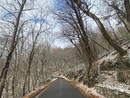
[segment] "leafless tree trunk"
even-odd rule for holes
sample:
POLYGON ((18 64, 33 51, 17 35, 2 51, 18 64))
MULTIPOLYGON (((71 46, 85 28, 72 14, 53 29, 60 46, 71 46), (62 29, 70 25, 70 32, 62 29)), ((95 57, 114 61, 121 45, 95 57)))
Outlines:
POLYGON ((0 59, 2 57, 6 47, 8 42, 8 38, 7 36, 4 46, 0 55, 0 59))
POLYGON ((111 24, 109 20, 107 20, 112 30, 112 32, 117 42, 118 40, 119 42, 119 39, 116 34, 116 33, 111 24))
MULTIPOLYGON (((41 20, 40 24, 41 25, 37 28, 36 24, 37 26, 37 22, 33 28, 32 26, 32 32, 31 30, 32 36, 32 46, 29 56, 28 65, 25 76, 25 81, 23 85, 23 94, 24 96, 27 92, 26 91, 26 86, 28 89, 28 93, 30 90, 30 79, 31 81, 30 73, 32 65, 33 59, 35 54, 35 50, 38 39, 38 38, 40 35, 41 34, 48 30, 50 28, 47 28, 43 30, 43 25, 45 21, 45 20, 41 20)), ((46 19, 47 16, 42 16, 46 18, 44 19, 46 19)))
POLYGON ((14 59, 15 60, 14 63, 15 61, 14 66, 13 74, 12 81, 12 94, 13 98, 15 98, 15 82, 16 74, 17 64, 17 60, 16 62, 17 58, 17 50, 15 50, 14 59))
POLYGON ((120 20, 121 20, 125 27, 129 34, 130 32, 130 31, 129 27, 125 21, 124 22, 124 18, 123 20, 122 17, 118 14, 117 14, 120 20))
POLYGON ((94 14, 89 11, 84 9, 81 7, 80 8, 84 13, 95 21, 99 28, 101 32, 104 37, 113 48, 122 56, 126 54, 127 52, 127 51, 120 47, 115 41, 116 40, 114 40, 108 35, 106 30, 99 18, 94 14))
POLYGON ((124 0, 124 2, 126 13, 126 18, 130 26, 130 0, 124 0))
POLYGON ((73 8, 75 12, 78 22, 78 25, 75 21, 76 27, 77 27, 79 32, 79 36, 82 36, 80 37, 82 38, 79 37, 79 41, 82 45, 81 44, 83 52, 85 53, 86 57, 88 57, 88 60, 91 67, 92 63, 93 62, 95 57, 94 57, 90 47, 88 35, 87 37, 87 31, 85 31, 85 29, 81 14, 78 8, 77 10, 73 5, 73 8))
POLYGON ((21 15, 24 8, 24 6, 26 2, 26 0, 23 0, 21 5, 20 8, 18 15, 16 18, 16 22, 14 26, 13 36, 12 39, 10 48, 9 53, 7 57, 7 59, 4 67, 1 74, 0 79, 0 98, 1 98, 2 94, 4 88, 7 75, 9 68, 10 63, 14 49, 15 49, 17 41, 16 43, 16 39, 17 35, 20 19, 21 15))
POLYGON ((23 87, 23 94, 24 96, 27 92, 26 91, 26 84, 28 88, 28 92, 29 91, 30 85, 30 81, 29 83, 30 79, 29 81, 30 75, 30 71, 33 59, 35 51, 35 46, 36 42, 32 44, 34 45, 33 46, 30 53, 29 58, 28 65, 25 77, 25 81, 23 87), (28 82, 28 86, 27 84, 28 82))
POLYGON ((129 12, 130 8, 130 1, 128 0, 122 0, 122 2, 121 0, 122 5, 118 5, 118 3, 119 2, 121 1, 119 1, 118 0, 116 4, 115 2, 111 2, 111 4, 106 0, 103 2, 108 3, 106 4, 115 10, 117 15, 126 28, 129 34, 130 32, 130 28, 129 30, 130 24, 130 10, 129 12), (125 11, 119 8, 120 6, 124 6, 121 8, 125 8, 125 11), (128 24, 129 24, 129 25, 128 26, 128 24))
MULTIPOLYGON (((67 38, 68 36, 70 40, 77 48, 80 54, 81 54, 86 66, 87 74, 84 74, 86 75, 82 77, 85 77, 84 80, 88 85, 89 87, 90 83, 90 80, 91 82, 90 77, 91 77, 90 74, 89 74, 92 67, 92 65, 96 58, 94 55, 94 53, 92 51, 92 45, 90 44, 90 40, 91 40, 88 36, 88 32, 86 28, 85 30, 85 23, 84 23, 82 14, 79 8, 76 7, 73 3, 74 2, 67 1, 67 3, 71 10, 73 10, 73 12, 71 13, 69 13, 65 16, 61 16, 57 15, 61 18, 60 19, 66 22, 70 25, 72 26, 73 31, 71 30, 73 32, 68 32, 68 34, 63 34, 66 35, 67 35, 67 38), (74 38, 75 40, 77 37, 80 46, 80 50, 74 42, 74 38), (73 34, 71 33, 74 32, 73 34)), ((67 27, 66 31, 68 29, 67 27)), ((87 29, 87 26, 86 27, 87 29)))

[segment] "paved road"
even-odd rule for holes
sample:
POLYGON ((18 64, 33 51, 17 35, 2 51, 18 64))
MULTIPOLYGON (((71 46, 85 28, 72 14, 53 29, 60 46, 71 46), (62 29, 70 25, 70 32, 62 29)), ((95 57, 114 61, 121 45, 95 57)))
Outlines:
POLYGON ((72 86, 66 81, 63 79, 59 79, 61 78, 58 79, 46 89, 37 96, 34 98, 87 98, 85 96, 80 93, 82 92, 80 92, 72 86))

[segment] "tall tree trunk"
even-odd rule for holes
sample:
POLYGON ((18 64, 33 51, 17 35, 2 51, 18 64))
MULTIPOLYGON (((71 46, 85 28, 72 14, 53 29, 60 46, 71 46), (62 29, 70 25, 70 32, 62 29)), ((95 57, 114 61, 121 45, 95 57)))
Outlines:
MULTIPOLYGON (((130 0, 123 0, 124 2, 124 6, 122 7, 125 7, 125 11, 121 10, 120 11, 119 5, 115 5, 114 3, 110 4, 106 1, 108 0, 105 0, 105 4, 106 2, 111 8, 112 6, 113 10, 114 8, 119 18, 123 23, 128 31, 129 34, 130 32, 129 33, 130 29, 129 31, 130 24, 130 0), (124 19, 125 19, 125 20, 124 21, 124 19), (126 21, 127 21, 127 22, 126 23, 126 21)), ((123 3, 123 2, 122 1, 122 3, 123 3)))
POLYGON ((14 26, 13 37, 12 38, 10 50, 9 54, 7 56, 6 62, 1 74, 0 79, 0 98, 2 97, 2 93, 4 88, 7 75, 9 68, 9 67, 12 57, 13 52, 16 46, 16 38, 19 25, 20 19, 24 6, 26 2, 26 0, 23 0, 22 5, 21 4, 20 10, 16 19, 16 24, 14 26))
POLYGON ((76 25, 77 27, 77 29, 79 29, 77 33, 78 33, 79 36, 81 36, 81 38, 79 38, 80 41, 83 46, 83 49, 82 49, 86 54, 86 55, 88 58, 90 64, 92 64, 92 63, 95 59, 94 55, 93 57, 93 51, 92 53, 91 48, 89 42, 90 41, 87 35, 87 31, 85 29, 84 23, 82 17, 82 16, 79 9, 76 9, 74 5, 73 8, 73 9, 75 12, 78 22, 76 25))
POLYGON ((26 84, 28 84, 28 85, 27 87, 29 92, 30 88, 29 90, 30 86, 29 88, 30 84, 30 81, 29 83, 30 80, 29 81, 30 78, 30 71, 32 64, 33 59, 35 51, 35 47, 36 41, 35 43, 34 41, 33 46, 30 53, 29 58, 27 70, 25 76, 25 78, 23 86, 23 95, 22 93, 23 97, 27 92, 26 91, 26 84))
POLYGON ((120 47, 115 41, 116 40, 114 40, 108 35, 106 30, 102 23, 98 17, 92 13, 88 11, 83 9, 84 8, 80 8, 84 13, 95 21, 99 28, 103 36, 114 49, 122 56, 126 54, 127 52, 127 51, 120 47))
MULTIPOLYGON (((117 14, 120 20, 121 20, 129 34, 130 34, 130 32, 129 25, 127 23, 127 21, 126 23, 124 19, 122 19, 122 17, 118 14, 117 14)), ((117 13, 118 13, 118 12, 117 11, 117 13)))
POLYGON ((5 85, 5 90, 6 94, 5 92, 5 98, 9 98, 9 83, 10 82, 6 82, 9 81, 9 79, 6 81, 5 85))
MULTIPOLYGON (((15 82, 17 75, 18 68, 16 67, 19 67, 19 64, 17 64, 18 57, 16 56, 18 56, 17 51, 17 49, 15 49, 14 58, 14 66, 12 80, 12 97, 15 98, 16 96, 15 97, 16 93, 15 91, 16 87, 15 89, 16 85, 15 87, 15 82)), ((18 61, 18 63, 19 63, 19 62, 18 61)))
POLYGON ((124 2, 126 13, 126 17, 128 18, 126 18, 130 26, 130 0, 124 0, 124 2))
POLYGON ((80 35, 78 36, 81 36, 79 39, 81 46, 82 51, 84 55, 84 58, 86 64, 87 64, 86 67, 87 71, 87 75, 84 76, 85 81, 85 83, 87 79, 87 84, 89 87, 91 79, 90 80, 91 75, 90 77, 90 71, 92 67, 92 64, 95 60, 95 58, 91 48, 90 44, 89 40, 90 41, 87 35, 88 32, 85 30, 85 26, 83 20, 83 18, 79 9, 76 8, 73 4, 72 2, 72 4, 73 8, 75 12, 78 22, 78 24, 76 25, 79 30, 78 31, 80 32, 76 32, 80 35), (86 63, 87 59, 89 63, 89 65, 86 63))
POLYGON ((115 31, 112 26, 109 20, 106 21, 108 22, 110 27, 112 30, 112 32, 116 40, 116 41, 120 41, 119 40, 118 36, 117 36, 115 31))
POLYGON ((0 55, 0 59, 2 57, 6 48, 8 41, 9 37, 7 37, 5 42, 4 46, 0 55))

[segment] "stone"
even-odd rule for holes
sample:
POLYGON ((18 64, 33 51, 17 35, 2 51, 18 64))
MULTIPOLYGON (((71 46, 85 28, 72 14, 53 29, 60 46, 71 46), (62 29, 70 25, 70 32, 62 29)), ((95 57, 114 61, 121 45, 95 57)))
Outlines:
POLYGON ((100 94, 104 96, 106 97, 104 98, 130 98, 130 94, 126 92, 122 92, 117 89, 113 89, 105 87, 99 86, 100 85, 96 86, 96 91, 100 94))
POLYGON ((123 83, 129 82, 126 84, 129 84, 130 76, 130 75, 129 71, 118 71, 117 74, 117 80, 120 82, 125 82, 123 83))

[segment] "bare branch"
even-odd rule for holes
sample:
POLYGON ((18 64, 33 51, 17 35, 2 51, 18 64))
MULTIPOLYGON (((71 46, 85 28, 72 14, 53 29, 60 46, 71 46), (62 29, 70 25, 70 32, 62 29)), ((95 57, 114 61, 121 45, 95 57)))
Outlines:
POLYGON ((1 7, 5 10, 10 14, 16 18, 15 14, 14 14, 7 9, 1 5, 0 6, 1 7))

